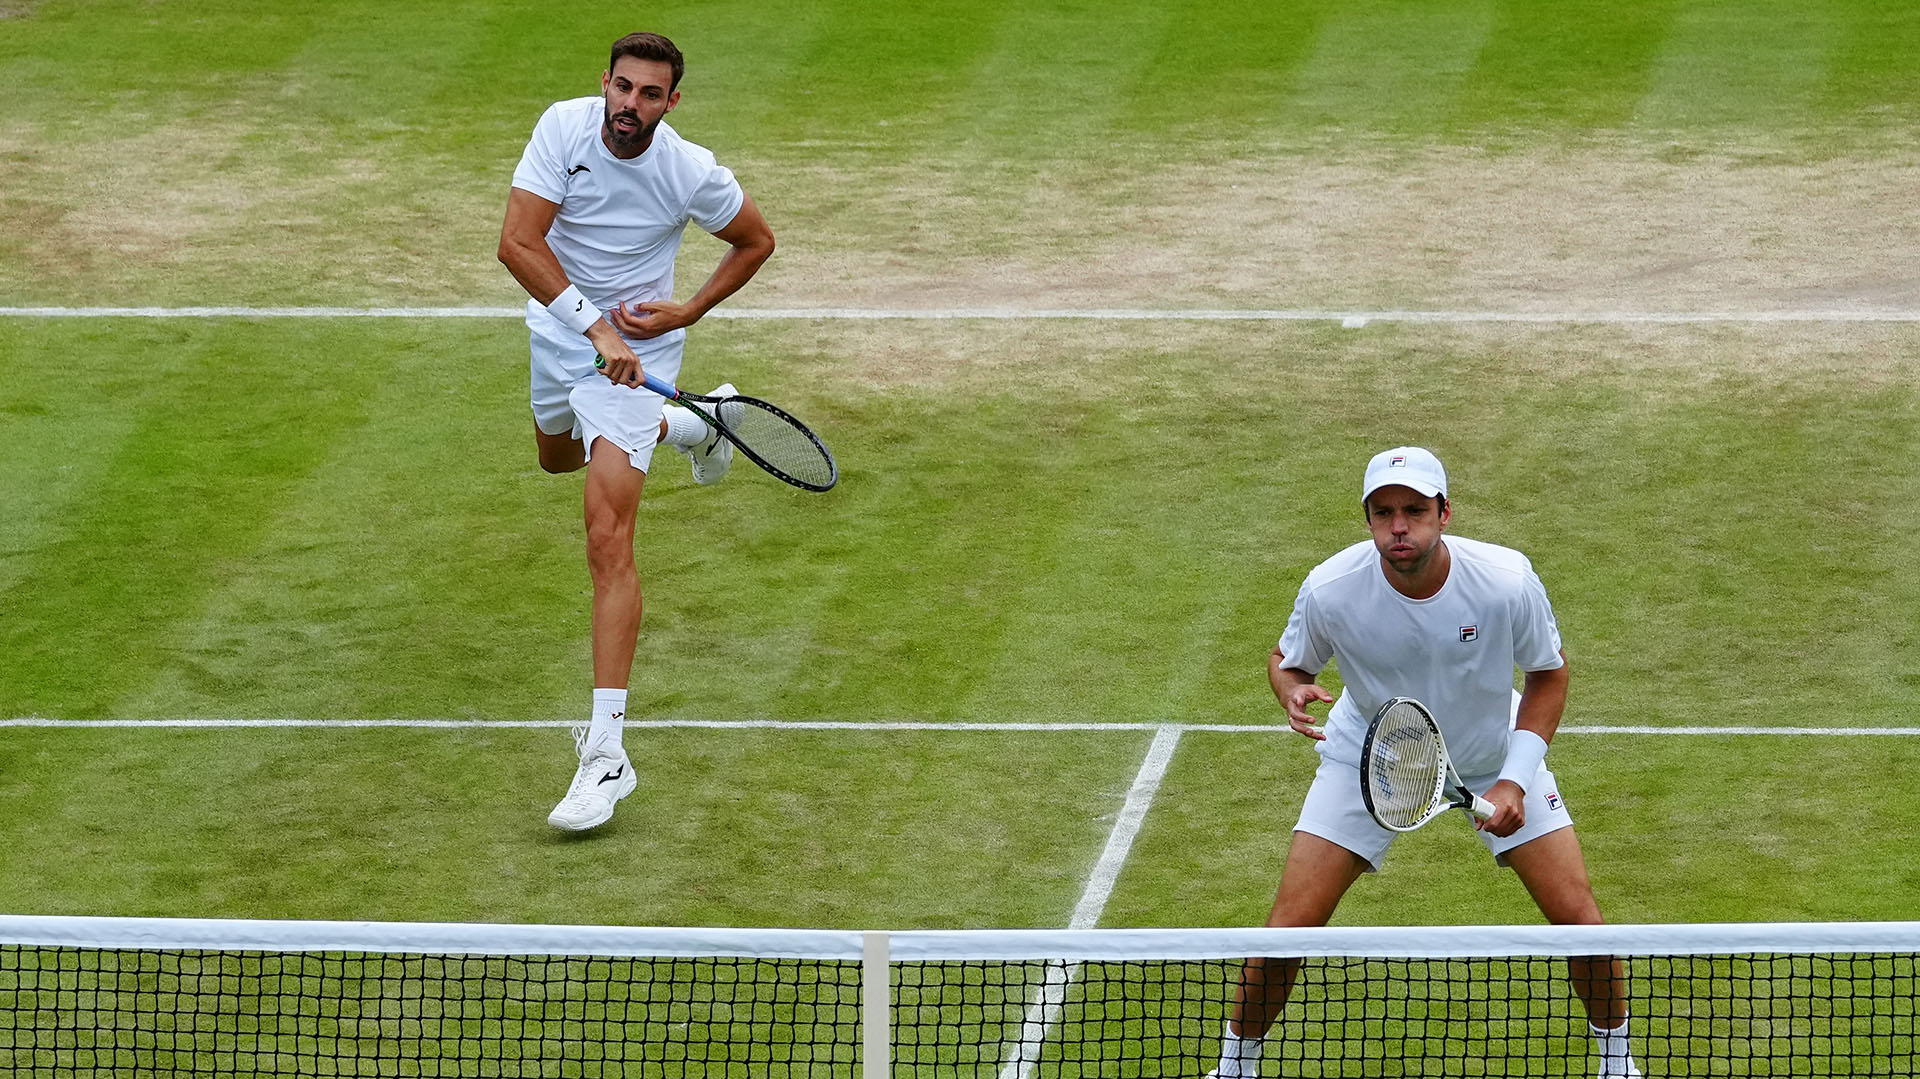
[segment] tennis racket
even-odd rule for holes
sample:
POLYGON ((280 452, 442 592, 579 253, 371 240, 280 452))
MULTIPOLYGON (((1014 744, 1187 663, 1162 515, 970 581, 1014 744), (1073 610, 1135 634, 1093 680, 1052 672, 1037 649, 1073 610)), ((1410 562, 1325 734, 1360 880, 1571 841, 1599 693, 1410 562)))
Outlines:
POLYGON ((1484 798, 1472 794, 1463 784, 1453 766, 1440 731, 1430 712, 1418 701, 1408 697, 1396 697, 1386 702, 1373 716, 1363 740, 1360 764, 1361 793, 1368 811, 1381 826, 1401 833, 1414 830, 1451 808, 1465 808, 1482 821, 1491 817, 1495 810, 1484 798))
MULTIPOLYGON (((821 439, 799 420, 772 403, 750 396, 713 397, 685 392, 642 371, 642 384, 648 389, 690 409, 715 428, 756 465, 782 481, 808 491, 824 492, 836 485, 839 474, 833 456, 821 439)), ((596 355, 595 368, 605 367, 604 358, 596 355)))

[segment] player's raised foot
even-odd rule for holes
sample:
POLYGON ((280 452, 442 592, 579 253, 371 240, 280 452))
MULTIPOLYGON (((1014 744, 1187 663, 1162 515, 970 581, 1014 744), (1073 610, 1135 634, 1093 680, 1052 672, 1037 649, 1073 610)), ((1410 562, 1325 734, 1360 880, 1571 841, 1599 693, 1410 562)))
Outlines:
MULTIPOLYGON (((735 450, 732 443, 710 425, 709 437, 692 447, 675 447, 690 460, 693 476, 697 484, 712 485, 724 478, 731 466, 735 450)), ((744 406, 723 402, 712 407, 722 422, 731 426, 738 422, 739 415, 744 412, 744 406)), ((707 396, 730 397, 738 393, 731 383, 723 383, 707 396)))
MULTIPOLYGON (((746 406, 736 401, 724 400, 713 406, 713 410, 724 425, 737 430, 744 417, 746 406)), ((737 396, 737 389, 730 383, 724 383, 709 392, 708 396, 719 398, 732 398, 737 396)))
POLYGON ((578 768, 566 795, 547 818, 552 826, 569 831, 587 830, 604 823, 612 817, 617 802, 631 793, 638 784, 630 760, 617 742, 588 744, 586 727, 574 729, 574 736, 580 759, 578 768))

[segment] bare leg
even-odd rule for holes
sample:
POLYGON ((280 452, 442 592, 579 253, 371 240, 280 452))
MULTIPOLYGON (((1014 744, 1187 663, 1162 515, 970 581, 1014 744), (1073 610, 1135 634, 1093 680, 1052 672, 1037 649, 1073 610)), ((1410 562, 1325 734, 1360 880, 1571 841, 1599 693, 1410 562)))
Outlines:
MULTIPOLYGON (((1327 923, 1341 899, 1369 866, 1364 858, 1322 837, 1295 831, 1267 926, 1321 926, 1327 923)), ((1243 1038, 1261 1039, 1281 1014, 1293 988, 1301 962, 1299 958, 1251 958, 1246 961, 1230 1015, 1231 1028, 1243 1038)))
MULTIPOLYGON (((1601 924, 1603 919, 1592 889, 1577 836, 1572 828, 1562 828, 1507 852, 1506 859, 1551 924, 1601 924)), ((1627 985, 1621 961, 1611 956, 1569 957, 1568 976, 1573 989, 1585 1007, 1592 1027, 1612 1030, 1627 1020, 1627 985)))
POLYGON ((588 462, 584 499, 588 565, 593 584, 592 629, 594 687, 599 688, 626 688, 630 677, 641 617, 642 598, 634 551, 635 518, 646 474, 632 467, 627 454, 604 439, 596 439, 593 456, 588 462))
POLYGON ((534 431, 539 462, 543 470, 551 474, 561 474, 579 470, 586 462, 585 447, 579 440, 566 433, 551 436, 540 430, 536 422, 534 431))

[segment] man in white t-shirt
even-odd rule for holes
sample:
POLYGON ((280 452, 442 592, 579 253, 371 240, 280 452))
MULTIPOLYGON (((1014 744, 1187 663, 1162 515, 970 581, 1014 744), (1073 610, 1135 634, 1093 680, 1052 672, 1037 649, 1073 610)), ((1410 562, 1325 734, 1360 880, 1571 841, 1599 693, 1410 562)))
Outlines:
MULTIPOLYGON (((1466 785, 1496 807, 1477 832, 1501 865, 1513 868, 1550 923, 1585 924, 1602 922, 1569 813, 1543 760, 1565 705, 1569 677, 1556 621, 1541 582, 1523 553, 1491 544, 1443 535, 1452 515, 1444 469, 1434 453, 1404 446, 1374 455, 1363 474, 1362 505, 1372 535, 1316 566, 1302 585, 1283 635, 1268 659, 1269 680, 1295 731, 1316 741, 1321 761, 1303 804, 1267 925, 1316 927, 1328 923, 1339 901, 1364 872, 1377 870, 1396 834, 1374 822, 1361 797, 1360 749, 1369 718, 1387 699, 1403 695, 1419 699, 1433 712, 1466 785), (1336 657, 1344 689, 1337 700, 1315 681, 1320 670, 1336 657), (1332 703, 1323 728, 1306 709, 1313 702, 1332 703), (1523 672, 1523 690, 1513 691, 1515 668, 1523 672)), ((1281 1014, 1299 969, 1299 959, 1248 959, 1224 1036, 1217 1079, 1250 1079, 1257 1074, 1261 1040, 1281 1014)), ((1607 956, 1569 959, 1569 979, 1585 1006, 1604 1079, 1639 1077, 1628 1043, 1626 985, 1620 962, 1607 956)))
MULTIPOLYGON (((592 581, 593 709, 591 722, 575 733, 579 763, 567 794, 548 818, 555 827, 577 831, 603 824, 637 781, 620 737, 642 608, 633 533, 642 487, 656 444, 664 441, 689 458, 697 483, 717 483, 730 467, 733 446, 696 415, 639 386, 641 369, 668 383, 678 383, 685 329, 746 283, 775 249, 773 233, 750 197, 708 150, 682 139, 662 118, 677 105, 684 58, 671 41, 658 34, 636 33, 615 41, 599 95, 557 102, 541 116, 514 174, 497 256, 529 294, 531 397, 539 462, 549 474, 587 469, 584 491, 588 562, 592 581), (711 276, 687 301, 673 302, 673 262, 689 222, 729 245, 711 276)), ((713 395, 731 396, 735 388, 723 383, 713 395)))

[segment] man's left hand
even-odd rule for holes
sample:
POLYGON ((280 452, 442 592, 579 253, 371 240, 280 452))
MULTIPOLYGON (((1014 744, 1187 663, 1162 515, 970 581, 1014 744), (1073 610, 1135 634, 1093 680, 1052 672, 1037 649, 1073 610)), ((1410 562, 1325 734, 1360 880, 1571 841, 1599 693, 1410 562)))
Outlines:
POLYGON ((654 301, 631 304, 620 303, 611 314, 612 324, 629 338, 641 340, 654 338, 671 331, 692 325, 700 316, 689 305, 663 301, 654 301))

